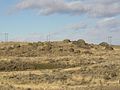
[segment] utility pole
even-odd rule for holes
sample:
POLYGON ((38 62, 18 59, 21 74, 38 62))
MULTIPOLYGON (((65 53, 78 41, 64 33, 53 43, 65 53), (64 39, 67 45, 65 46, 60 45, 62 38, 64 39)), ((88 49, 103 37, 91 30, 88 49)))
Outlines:
POLYGON ((47 36, 47 42, 50 42, 50 32, 47 36))
POLYGON ((112 36, 108 36, 108 42, 111 46, 112 42, 112 36))
POLYGON ((8 42, 8 33, 6 32, 4 33, 5 37, 5 42, 8 42))
POLYGON ((8 42, 8 35, 10 35, 6 32, 2 33, 0 33, 1 37, 1 41, 6 42, 8 42))

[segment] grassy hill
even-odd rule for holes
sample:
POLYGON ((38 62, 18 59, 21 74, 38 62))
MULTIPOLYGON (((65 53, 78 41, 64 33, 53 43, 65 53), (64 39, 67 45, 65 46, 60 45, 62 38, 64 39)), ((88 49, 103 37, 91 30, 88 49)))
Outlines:
POLYGON ((43 88, 46 90, 72 90, 70 89, 79 90, 120 90, 120 46, 111 46, 105 43, 104 42, 98 45, 94 44, 89 44, 87 43, 83 40, 71 41, 67 39, 63 41, 47 42, 36 42, 32 43, 26 42, 12 42, 0 43, 0 90, 43 90, 43 88))

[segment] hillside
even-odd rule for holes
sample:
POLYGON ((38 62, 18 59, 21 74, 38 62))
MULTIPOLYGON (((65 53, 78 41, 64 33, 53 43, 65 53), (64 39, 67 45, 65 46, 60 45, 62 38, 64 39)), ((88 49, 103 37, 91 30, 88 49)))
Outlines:
POLYGON ((36 42, 32 43, 24 42, 12 42, 0 43, 0 90, 53 90, 72 90, 70 89, 79 90, 120 90, 120 46, 111 46, 104 42, 98 45, 94 44, 89 44, 87 43, 83 40, 71 41, 67 39, 63 41, 45 42, 36 42))

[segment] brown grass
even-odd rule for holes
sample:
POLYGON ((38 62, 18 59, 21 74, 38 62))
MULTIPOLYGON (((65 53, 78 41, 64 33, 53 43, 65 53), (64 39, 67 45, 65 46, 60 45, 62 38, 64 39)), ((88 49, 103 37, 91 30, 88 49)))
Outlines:
POLYGON ((0 43, 0 90, 120 90, 120 59, 120 50, 119 46, 112 46, 113 50, 109 48, 105 48, 105 46, 91 44, 87 44, 87 43, 81 40, 77 40, 79 41, 59 42, 45 42, 27 43, 23 43, 17 42, 19 43, 12 42, 4 43, 0 43))

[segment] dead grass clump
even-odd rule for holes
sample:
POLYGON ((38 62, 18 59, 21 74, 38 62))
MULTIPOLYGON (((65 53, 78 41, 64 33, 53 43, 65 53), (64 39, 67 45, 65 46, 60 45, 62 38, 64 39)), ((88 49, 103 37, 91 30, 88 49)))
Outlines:
POLYGON ((54 63, 45 63, 37 64, 38 63, 34 64, 34 68, 37 70, 42 69, 54 69, 61 68, 61 66, 57 65, 54 63))
POLYGON ((34 69, 35 67, 31 64, 33 63, 24 62, 19 60, 16 60, 12 61, 1 61, 0 64, 0 71, 21 71, 29 69, 34 69))
POLYGON ((117 73, 113 71, 108 71, 103 75, 103 79, 108 80, 112 79, 116 77, 117 77, 117 73))
POLYGON ((44 48, 45 51, 50 51, 52 48, 52 44, 50 42, 46 42, 48 43, 45 43, 44 48))
POLYGON ((62 52, 64 51, 63 48, 60 48, 59 51, 62 52))
POLYGON ((59 82, 64 85, 67 79, 70 78, 71 74, 64 72, 66 73, 64 73, 57 71, 55 72, 50 72, 46 73, 44 72, 41 74, 36 74, 32 73, 26 74, 22 74, 10 75, 3 77, 9 80, 11 80, 18 84, 20 83, 23 84, 27 84, 32 83, 36 84, 45 83, 50 83, 48 84, 56 83, 56 85, 58 81, 59 82))
POLYGON ((17 60, 7 61, 0 61, 0 71, 18 71, 33 70, 48 69, 53 69, 64 68, 68 67, 66 63, 64 62, 57 61, 51 60, 50 62, 50 60, 46 63, 31 62, 20 60, 22 59, 15 59, 17 60))
POLYGON ((70 48, 69 51, 70 52, 74 52, 74 48, 70 48))
POLYGON ((18 90, 22 90, 15 87, 14 86, 7 83, 4 84, 0 85, 0 90, 16 90, 17 89, 18 90))
POLYGON ((87 54, 92 55, 93 53, 92 52, 87 50, 87 51, 82 52, 85 54, 87 54))
POLYGON ((82 52, 80 50, 76 50, 75 49, 74 53, 78 54, 82 52))
POLYGON ((105 50, 113 50, 115 49, 111 46, 107 46, 106 45, 105 50))
POLYGON ((22 46, 20 44, 16 44, 12 46, 15 48, 20 48, 22 46))

